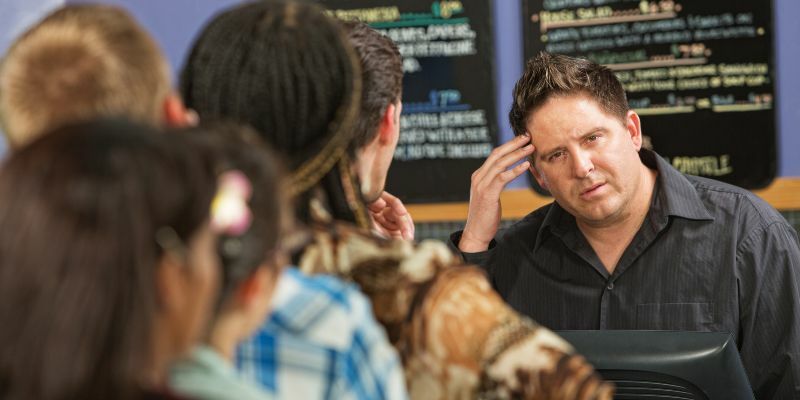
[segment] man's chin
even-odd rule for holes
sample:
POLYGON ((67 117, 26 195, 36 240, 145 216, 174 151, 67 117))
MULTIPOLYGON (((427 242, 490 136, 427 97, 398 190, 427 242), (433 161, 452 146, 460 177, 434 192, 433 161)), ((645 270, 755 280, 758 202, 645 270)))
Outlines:
POLYGON ((590 209, 584 209, 575 217, 582 220, 585 224, 596 227, 604 227, 611 226, 619 222, 624 215, 624 211, 621 208, 606 204, 606 205, 594 207, 590 209))

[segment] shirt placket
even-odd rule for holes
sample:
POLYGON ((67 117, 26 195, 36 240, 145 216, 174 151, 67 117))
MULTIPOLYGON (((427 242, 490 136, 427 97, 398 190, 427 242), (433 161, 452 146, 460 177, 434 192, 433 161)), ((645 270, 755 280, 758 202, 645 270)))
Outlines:
POLYGON ((611 298, 613 291, 615 287, 614 281, 614 277, 612 276, 607 279, 605 287, 602 292, 600 304, 600 308, 599 329, 603 330, 608 329, 609 323, 609 318, 611 298))

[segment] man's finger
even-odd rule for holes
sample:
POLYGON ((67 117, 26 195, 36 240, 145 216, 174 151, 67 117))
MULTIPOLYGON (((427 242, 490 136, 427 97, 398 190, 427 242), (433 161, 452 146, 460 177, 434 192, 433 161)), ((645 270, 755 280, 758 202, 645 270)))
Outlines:
POLYGON ((401 231, 403 239, 408 240, 414 240, 415 228, 413 221, 409 215, 403 218, 406 223, 402 224, 401 231))
POLYGON ((376 213, 380 212, 387 206, 387 202, 382 198, 383 194, 378 199, 371 203, 367 205, 368 209, 373 212, 376 213))
POLYGON ((397 216, 402 216, 407 214, 408 212, 401 200, 395 196, 385 191, 384 191, 380 198, 385 201, 388 207, 391 208, 393 213, 397 216))
POLYGON ((398 224, 394 221, 386 217, 385 213, 381 213, 374 216, 375 221, 383 228, 386 230, 394 230, 398 229, 398 224))
POLYGON ((518 150, 531 142, 529 135, 520 135, 507 142, 497 147, 492 151, 483 164, 476 172, 475 178, 478 180, 482 180, 487 173, 492 170, 496 162, 510 153, 512 153, 516 150, 518 150))
POLYGON ((513 152, 508 154, 504 157, 500 159, 494 164, 492 173, 496 175, 501 173, 505 171, 510 167, 528 157, 535 152, 535 147, 531 144, 529 144, 513 152))
POLYGON ((513 180, 527 171, 530 165, 530 162, 526 160, 513 168, 507 170, 503 172, 499 175, 499 179, 503 186, 504 186, 509 182, 513 180))
POLYGON ((530 143, 531 141, 530 137, 526 135, 519 135, 499 146, 494 149, 491 153, 487 160, 492 159, 496 160, 530 143))

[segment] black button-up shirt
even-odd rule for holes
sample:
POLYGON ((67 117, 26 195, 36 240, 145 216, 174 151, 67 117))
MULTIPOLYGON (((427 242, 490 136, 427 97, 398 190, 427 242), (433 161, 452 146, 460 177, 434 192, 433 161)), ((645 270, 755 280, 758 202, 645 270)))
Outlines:
MULTIPOLYGON (((625 329, 719 331, 732 333, 738 345, 744 366, 758 398, 800 398, 800 389, 792 387, 800 381, 800 251, 797 233, 779 213, 752 193, 717 181, 681 174, 653 152, 642 150, 639 154, 646 166, 659 171, 650 209, 642 225, 610 275, 577 226, 575 218, 554 202, 537 210, 499 234, 485 253, 462 253, 465 261, 484 266, 495 288, 513 308, 554 330, 597 329, 625 329)), ((450 237, 456 249, 461 232, 450 237)))

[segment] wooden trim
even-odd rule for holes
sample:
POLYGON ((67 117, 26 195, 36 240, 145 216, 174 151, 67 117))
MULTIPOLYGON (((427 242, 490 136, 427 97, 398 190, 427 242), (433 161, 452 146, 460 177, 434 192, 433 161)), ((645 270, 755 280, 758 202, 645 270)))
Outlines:
POLYGON ((787 178, 777 178, 765 189, 753 191, 755 193, 774 207, 779 210, 800 210, 800 177, 787 178))
MULTIPOLYGON (((761 197, 778 210, 800 210, 800 177, 781 177, 774 180, 771 185, 764 189, 753 192, 761 197)), ((501 194, 502 214, 503 219, 518 219, 538 208, 551 202, 552 198, 539 195, 532 190, 527 189, 506 190, 501 194)), ((428 222, 461 221, 465 220, 468 212, 468 203, 462 202, 460 203, 410 204, 406 206, 415 222, 428 222)))

